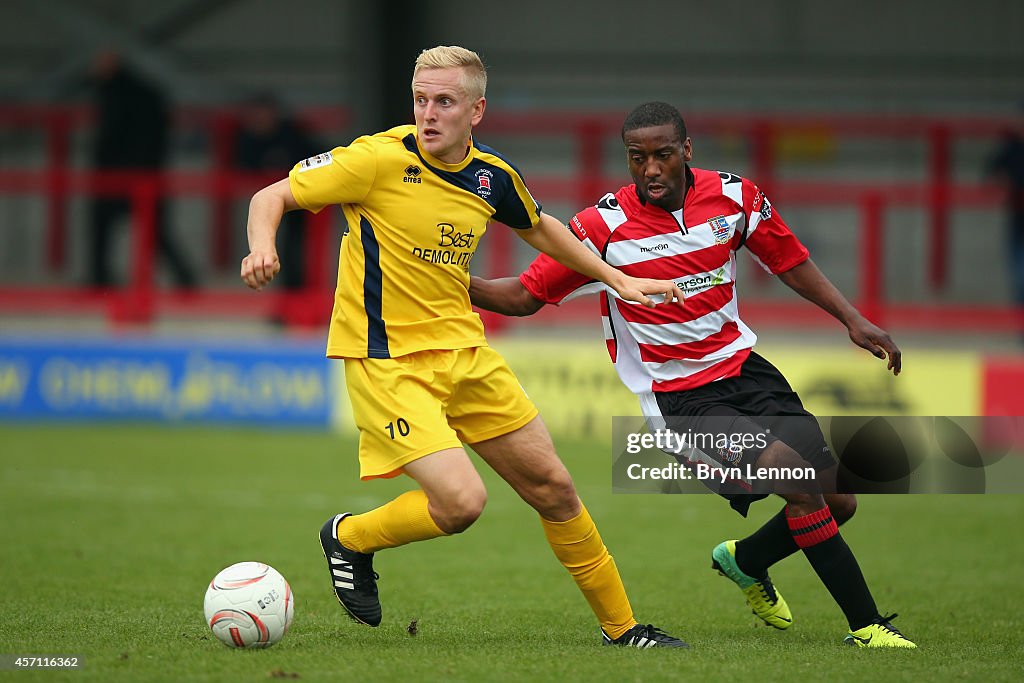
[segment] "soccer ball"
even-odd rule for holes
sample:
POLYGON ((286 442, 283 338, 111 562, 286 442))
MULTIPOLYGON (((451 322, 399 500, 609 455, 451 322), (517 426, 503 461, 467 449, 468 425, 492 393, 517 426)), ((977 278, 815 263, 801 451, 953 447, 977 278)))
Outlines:
POLYGON ((214 635, 227 646, 239 648, 266 648, 281 640, 292 622, 294 607, 294 597, 288 583, 282 575, 269 565, 257 562, 239 562, 220 571, 209 584, 204 601, 205 618, 214 635))

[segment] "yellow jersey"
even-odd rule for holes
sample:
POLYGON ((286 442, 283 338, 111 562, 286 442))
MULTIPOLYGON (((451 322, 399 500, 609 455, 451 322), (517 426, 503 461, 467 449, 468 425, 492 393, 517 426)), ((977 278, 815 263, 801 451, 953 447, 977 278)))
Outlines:
POLYGON ((340 251, 337 287, 327 345, 327 356, 345 358, 390 358, 424 350, 467 348, 486 345, 482 321, 472 310, 468 293, 470 263, 490 220, 524 230, 538 224, 541 208, 530 195, 518 170, 488 147, 471 143, 467 156, 459 164, 446 164, 420 148, 412 124, 369 136, 298 163, 289 174, 291 191, 300 207, 315 212, 331 204, 341 204, 347 224, 340 251))

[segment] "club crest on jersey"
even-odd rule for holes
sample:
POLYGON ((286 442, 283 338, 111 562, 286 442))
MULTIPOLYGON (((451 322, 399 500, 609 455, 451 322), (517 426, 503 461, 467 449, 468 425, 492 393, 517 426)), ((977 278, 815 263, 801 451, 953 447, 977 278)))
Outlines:
POLYGON ((491 181, 493 174, 489 169, 481 169, 475 172, 475 175, 478 181, 478 187, 476 191, 479 195, 485 199, 489 197, 492 191, 491 181))
POLYGON ((707 221, 712 230, 713 235, 717 244, 725 244, 729 241, 730 225, 725 216, 717 216, 707 221))

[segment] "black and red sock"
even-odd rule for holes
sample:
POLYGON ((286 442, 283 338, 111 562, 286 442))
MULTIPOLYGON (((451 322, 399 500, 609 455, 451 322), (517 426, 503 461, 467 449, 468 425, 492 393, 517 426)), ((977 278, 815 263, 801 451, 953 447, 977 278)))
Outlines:
POLYGON ((735 559, 739 569, 749 576, 756 578, 762 578, 771 566, 801 549, 796 544, 790 531, 784 507, 780 512, 771 518, 755 532, 746 538, 737 541, 735 559))
POLYGON ((794 542, 804 553, 814 570, 844 613, 852 630, 857 630, 873 622, 879 616, 875 603, 854 555, 840 534, 828 505, 806 516, 787 516, 786 520, 794 542))

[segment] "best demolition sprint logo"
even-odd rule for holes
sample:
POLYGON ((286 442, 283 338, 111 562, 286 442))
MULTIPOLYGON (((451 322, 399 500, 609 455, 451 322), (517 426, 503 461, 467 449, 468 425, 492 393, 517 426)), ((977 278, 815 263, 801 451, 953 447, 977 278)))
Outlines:
POLYGON ((415 258, 434 264, 463 266, 467 270, 475 252, 476 237, 472 228, 467 232, 462 232, 450 223, 443 222, 436 225, 439 232, 438 248, 428 248, 414 247, 411 252, 415 258))

